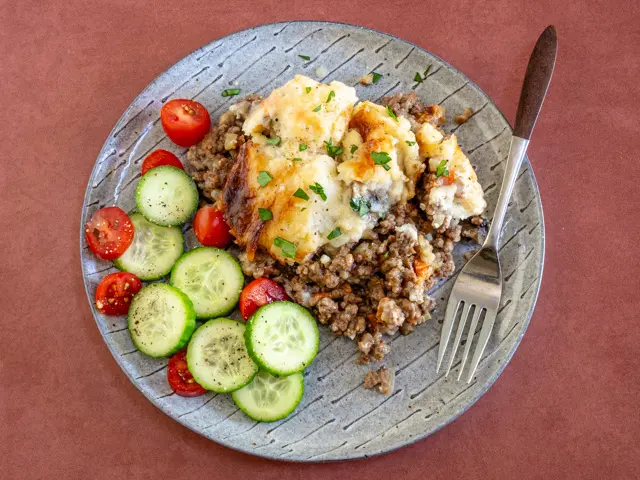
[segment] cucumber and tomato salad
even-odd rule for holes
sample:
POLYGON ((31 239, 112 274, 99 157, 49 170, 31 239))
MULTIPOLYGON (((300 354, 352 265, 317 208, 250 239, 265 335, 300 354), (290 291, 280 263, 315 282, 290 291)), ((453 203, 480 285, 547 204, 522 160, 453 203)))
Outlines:
MULTIPOLYGON (((164 150, 155 150, 142 163, 142 177, 137 186, 135 196, 137 212, 128 215, 118 207, 107 207, 96 211, 85 227, 85 236, 90 249, 103 260, 112 260, 120 272, 108 275, 97 287, 96 306, 106 315, 128 315, 127 322, 132 341, 141 352, 153 357, 168 357, 168 382, 176 394, 187 397, 201 395, 209 391, 232 393, 233 401, 249 416, 257 421, 270 422, 284 418, 296 408, 304 392, 302 372, 312 361, 318 350, 318 330, 314 319, 306 309, 290 301, 283 288, 270 279, 256 279, 243 288, 244 276, 237 260, 224 250, 233 240, 221 211, 212 206, 200 208, 193 221, 195 235, 203 246, 184 254, 184 241, 180 227, 197 211, 198 190, 176 155, 164 150), (245 323, 222 317, 232 311, 238 304, 245 323), (170 274, 170 284, 157 283, 142 287, 142 282, 160 279, 170 274), (200 327, 196 329, 196 320, 211 319, 200 327)), ((187 147, 199 142, 210 129, 210 118, 204 107, 196 102, 178 99, 164 105, 161 112, 162 126, 170 138, 179 145, 187 147)))

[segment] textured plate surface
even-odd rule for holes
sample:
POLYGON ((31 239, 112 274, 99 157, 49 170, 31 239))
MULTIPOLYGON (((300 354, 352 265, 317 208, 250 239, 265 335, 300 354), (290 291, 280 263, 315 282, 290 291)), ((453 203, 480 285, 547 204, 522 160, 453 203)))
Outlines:
MULTIPOLYGON (((81 256, 85 285, 97 324, 113 356, 140 391, 164 412, 187 427, 221 444, 253 454, 279 459, 317 461, 356 458, 383 453, 408 444, 439 429, 471 406, 497 378, 511 357, 527 327, 539 289, 544 253, 544 225, 538 189, 527 159, 518 177, 502 235, 501 260, 505 280, 502 302, 491 339, 473 382, 469 384, 455 381, 459 359, 454 364, 454 374, 445 380, 443 373, 436 374, 435 365, 443 311, 453 280, 442 283, 433 294, 439 305, 432 319, 408 336, 397 336, 391 340, 392 351, 384 363, 396 372, 395 390, 389 397, 362 388, 363 374, 373 366, 358 366, 355 343, 332 335, 322 327, 319 355, 305 374, 306 393, 299 407, 288 419, 270 424, 257 424, 246 417, 232 402, 230 395, 209 394, 195 398, 183 398, 173 394, 166 380, 166 359, 150 359, 137 351, 130 340, 124 318, 103 316, 94 309, 93 300, 99 280, 116 269, 92 255, 85 242, 81 226, 81 256)), ((455 131, 476 169, 487 196, 489 214, 493 211, 501 182, 511 131, 507 121, 483 92, 459 72, 435 56, 403 40, 360 27, 324 22, 294 22, 267 25, 229 35, 192 53, 157 78, 134 101, 115 126, 98 157, 88 185, 82 217, 82 226, 96 209, 114 204, 130 212, 134 207, 133 194, 143 158, 157 147, 175 152, 184 162, 187 152, 169 141, 160 126, 159 109, 170 98, 192 98, 206 105, 215 121, 236 99, 220 96, 224 88, 241 88, 243 96, 254 92, 266 95, 299 72, 321 81, 339 80, 356 87, 359 98, 377 101, 385 94, 414 91, 425 102, 445 105, 450 120, 470 106, 475 114, 464 125, 445 124, 445 131, 455 131), (374 70, 385 75, 377 84, 366 87, 358 85, 359 76, 374 70), (419 83, 412 81, 416 72, 422 72, 431 63, 427 81, 419 83), (326 69, 321 78, 317 74, 318 66, 326 69), (302 60, 298 55, 311 56, 309 61, 302 60)), ((184 230, 188 249, 196 244, 189 225, 184 230)), ((455 252, 458 269, 465 246, 460 244, 455 252)))

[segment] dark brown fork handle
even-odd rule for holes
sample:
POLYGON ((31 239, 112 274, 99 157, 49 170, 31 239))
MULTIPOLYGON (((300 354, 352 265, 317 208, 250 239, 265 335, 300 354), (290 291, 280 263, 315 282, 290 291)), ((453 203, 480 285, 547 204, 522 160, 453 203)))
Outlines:
POLYGON ((557 38, 555 29, 551 24, 544 31, 539 38, 531 55, 524 80, 518 107, 515 124, 514 135, 529 140, 539 113, 551 79, 555 64, 557 52, 557 38))

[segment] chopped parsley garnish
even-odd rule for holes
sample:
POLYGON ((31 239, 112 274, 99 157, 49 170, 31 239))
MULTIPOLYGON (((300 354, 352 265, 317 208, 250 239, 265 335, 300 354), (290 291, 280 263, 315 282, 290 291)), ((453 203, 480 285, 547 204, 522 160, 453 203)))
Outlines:
POLYGON ((326 103, 328 103, 332 100, 331 99, 335 97, 335 92, 332 90, 331 90, 327 98, 326 103))
POLYGON ((274 245, 280 248, 283 256, 289 258, 295 258, 297 248, 295 244, 284 239, 280 237, 276 237, 274 240, 274 245))
POLYGON ((267 171, 260 171, 258 176, 257 179, 258 182, 261 187, 265 187, 273 178, 267 171))
POLYGON ((429 64, 425 71, 424 71, 423 75, 424 79, 426 79, 430 70, 432 66, 432 64, 429 64))
POLYGON ((325 201, 327 200, 327 197, 322 186, 322 185, 317 182, 316 181, 314 185, 309 185, 309 189, 321 197, 322 200, 325 201))
POLYGON ((310 60, 310 56, 302 55, 297 55, 302 59, 308 61, 310 60))
POLYGON ((241 90, 236 88, 234 89, 227 89, 222 92, 222 96, 224 97, 235 96, 240 94, 241 90))
POLYGON ((387 152, 372 152, 371 155, 375 165, 381 165, 386 171, 390 171, 390 166, 388 164, 391 160, 391 158, 387 152))
POLYGON ((321 105, 318 105, 317 107, 313 109, 313 112, 319 112, 321 108, 321 105))
POLYGON ((423 80, 419 72, 416 72, 415 76, 414 77, 414 81, 421 83, 423 80))
POLYGON ((408 146, 412 146, 416 144, 416 142, 414 141, 406 141, 406 143, 408 146))
POLYGON ((291 160, 295 162, 302 161, 302 158, 298 157, 295 157, 291 160))
POLYGON ((343 149, 341 146, 337 145, 337 146, 332 144, 332 140, 330 137, 329 141, 324 142, 326 146, 327 154, 333 158, 334 158, 343 153, 343 149))
POLYGON ((439 177, 443 176, 447 176, 449 175, 449 171, 446 167, 447 163, 447 159, 443 159, 439 164, 436 170, 436 176, 439 177))
POLYGON ((372 72, 373 77, 372 79, 372 83, 377 83, 382 76, 383 75, 376 72, 372 72))
POLYGON ((279 145, 281 139, 279 136, 275 136, 277 137, 267 139, 267 143, 273 145, 279 145))
POLYGON ((331 231, 327 237, 328 240, 331 240, 338 237, 342 235, 341 229, 338 227, 335 228, 335 229, 331 231))
POLYGON ((308 195, 305 191, 300 188, 299 187, 293 195, 295 197, 308 201, 310 197, 308 195))
POLYGON ((273 218, 272 212, 268 209, 260 208, 258 208, 259 216, 262 221, 266 221, 274 219, 273 218))
POLYGON ((354 151, 357 151, 359 147, 357 145, 353 144, 352 146, 351 144, 351 148, 350 150, 352 154, 356 152, 354 151))
POLYGON ((299 151, 303 151, 307 150, 308 146, 305 144, 300 144, 299 147, 299 151))
POLYGON ((306 86, 305 91, 307 94, 311 92, 312 87, 307 87, 306 86))
POLYGON ((350 202, 350 207, 361 217, 365 216, 369 212, 370 208, 367 202, 362 198, 352 198, 350 202))
POLYGON ((387 105, 386 108, 388 114, 397 122, 399 121, 396 115, 391 108, 387 105))

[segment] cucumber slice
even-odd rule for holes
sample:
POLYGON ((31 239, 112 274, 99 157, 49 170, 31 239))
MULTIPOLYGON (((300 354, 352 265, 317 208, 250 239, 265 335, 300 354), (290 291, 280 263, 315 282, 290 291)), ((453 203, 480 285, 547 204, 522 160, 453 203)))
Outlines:
POLYGON ((319 334, 316 322, 312 315, 300 305, 290 302, 276 302, 260 307, 249 320, 245 336, 248 351, 251 356, 262 368, 275 375, 286 376, 303 370, 310 364, 317 354, 319 342, 319 334))
POLYGON ((144 281, 156 280, 163 277, 169 273, 175 263, 184 251, 184 240, 180 229, 173 227, 164 227, 156 225, 148 221, 139 213, 129 215, 134 227, 134 237, 132 243, 122 256, 114 261, 114 265, 120 270, 132 273, 144 281))
POLYGON ((190 299, 177 289, 169 285, 157 283, 144 287, 134 297, 131 303, 128 315, 128 328, 134 344, 141 352, 153 357, 163 357, 172 355, 186 345, 195 328, 195 314, 190 299))
POLYGON ((240 265, 234 257, 225 251, 212 247, 198 247, 183 255, 176 263, 172 270, 170 283, 183 292, 191 299, 198 318, 205 319, 222 316, 232 311, 237 304, 244 284, 244 277, 240 265))
POLYGON ((221 393, 234 391, 248 384, 258 372, 258 367, 248 354, 244 340, 245 324, 224 317, 209 321, 196 330, 189 344, 187 352, 187 362, 189 369, 196 381, 206 389, 221 393))
POLYGON ((303 374, 298 373, 285 377, 278 377, 262 370, 254 377, 253 381, 246 386, 232 393, 233 401, 245 414, 254 420, 261 422, 273 422, 284 418, 293 412, 300 402, 304 392, 303 374))
POLYGON ((198 194, 196 186, 193 180, 185 171, 173 166, 161 166, 149 170, 138 183, 135 195, 137 210, 150 221, 159 225, 168 226, 176 226, 184 223, 197 211, 198 201, 198 194))

